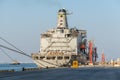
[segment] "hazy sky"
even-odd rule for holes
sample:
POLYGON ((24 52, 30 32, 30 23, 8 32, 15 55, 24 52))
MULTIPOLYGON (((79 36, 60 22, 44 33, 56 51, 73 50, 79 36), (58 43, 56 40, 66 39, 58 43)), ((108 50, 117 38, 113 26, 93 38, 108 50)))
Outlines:
MULTIPOLYGON (((103 49, 107 60, 110 60, 111 58, 115 59, 119 57, 120 59, 120 35, 119 37, 120 31, 120 1, 118 0, 0 0, 0 37, 2 37, 8 41, 13 44, 18 48, 29 54, 40 51, 39 50, 40 42, 40 34, 51 28, 52 28, 56 27, 57 21, 57 11, 61 8, 66 8, 73 15, 69 15, 68 18, 69 27, 76 27, 79 29, 83 29, 87 30, 87 34, 88 40, 94 40, 95 43, 98 49, 99 61, 101 57, 101 54, 103 49)), ((4 49, 6 53, 12 57, 12 58, 21 62, 30 62, 33 61, 24 56, 14 52, 10 51, 4 49)), ((0 53, 0 62, 11 62, 11 61, 1 50, 0 53)), ((10 47, 10 46, 0 40, 0 44, 10 47)))

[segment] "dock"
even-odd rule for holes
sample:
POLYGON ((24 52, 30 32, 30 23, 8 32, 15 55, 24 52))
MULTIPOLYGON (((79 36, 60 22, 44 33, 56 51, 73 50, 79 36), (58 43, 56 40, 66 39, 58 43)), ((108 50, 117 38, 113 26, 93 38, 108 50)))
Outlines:
POLYGON ((120 68, 96 68, 90 67, 88 68, 58 68, 48 69, 32 70, 25 71, 11 72, 3 72, 1 73, 0 71, 0 80, 96 80, 97 77, 97 80, 119 80, 120 78, 119 73, 120 75, 120 68))

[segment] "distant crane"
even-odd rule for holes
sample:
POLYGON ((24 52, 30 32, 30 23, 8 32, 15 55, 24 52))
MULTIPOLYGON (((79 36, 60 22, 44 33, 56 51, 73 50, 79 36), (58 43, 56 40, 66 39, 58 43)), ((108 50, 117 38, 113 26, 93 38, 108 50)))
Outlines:
POLYGON ((95 47, 93 42, 90 40, 89 43, 89 65, 93 65, 97 60, 98 57, 97 52, 97 47, 95 47))
POLYGON ((89 65, 93 65, 93 45, 92 41, 89 41, 89 62, 90 60, 89 65))
POLYGON ((105 56, 103 52, 102 51, 101 61, 103 65, 105 62, 105 56))

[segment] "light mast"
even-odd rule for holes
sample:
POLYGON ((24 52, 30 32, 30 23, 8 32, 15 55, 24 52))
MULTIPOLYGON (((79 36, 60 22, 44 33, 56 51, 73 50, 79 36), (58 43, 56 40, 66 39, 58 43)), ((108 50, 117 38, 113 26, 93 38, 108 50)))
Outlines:
POLYGON ((58 19, 57 28, 60 29, 64 29, 68 28, 67 17, 67 11, 64 9, 60 9, 58 12, 58 19))

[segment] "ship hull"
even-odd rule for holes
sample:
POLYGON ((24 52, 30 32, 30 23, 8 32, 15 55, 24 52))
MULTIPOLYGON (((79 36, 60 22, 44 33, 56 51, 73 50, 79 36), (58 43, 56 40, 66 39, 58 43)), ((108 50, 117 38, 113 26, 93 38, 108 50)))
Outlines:
POLYGON ((32 55, 33 59, 33 60, 39 68, 52 68, 63 67, 67 67, 65 66, 70 67, 73 63, 72 62, 77 60, 79 64, 87 64, 87 60, 88 62, 87 57, 87 56, 83 54, 84 55, 79 54, 81 55, 66 55, 68 56, 64 55, 60 58, 57 58, 60 56, 56 56, 54 60, 52 58, 48 59, 48 56, 44 56, 46 57, 42 59, 40 59, 41 55, 38 54, 34 54, 32 55), (36 58, 36 56, 38 56, 39 55, 39 58, 36 58))
POLYGON ((69 60, 34 60, 34 61, 39 68, 53 68, 62 67, 68 65, 68 63, 71 61, 69 60))

